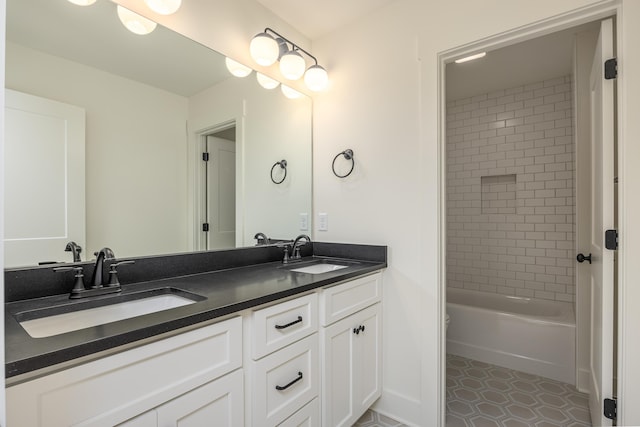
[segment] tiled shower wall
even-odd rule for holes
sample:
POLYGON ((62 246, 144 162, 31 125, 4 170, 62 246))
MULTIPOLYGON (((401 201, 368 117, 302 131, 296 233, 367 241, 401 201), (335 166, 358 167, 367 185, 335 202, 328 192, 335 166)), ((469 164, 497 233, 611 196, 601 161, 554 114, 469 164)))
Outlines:
POLYGON ((504 294, 565 301, 574 301, 574 225, 575 206, 574 189, 574 157, 572 121, 572 88, 570 75, 558 78, 449 102, 447 110, 447 286, 504 294))

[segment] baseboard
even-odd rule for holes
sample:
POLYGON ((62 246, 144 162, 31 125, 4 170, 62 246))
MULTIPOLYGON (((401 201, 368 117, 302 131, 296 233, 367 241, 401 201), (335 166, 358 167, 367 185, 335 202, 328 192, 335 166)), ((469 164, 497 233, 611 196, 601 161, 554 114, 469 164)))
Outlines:
POLYGON ((589 371, 586 369, 578 369, 577 374, 576 387, 580 392, 585 393, 589 393, 589 371))
POLYGON ((422 425, 421 420, 421 406, 419 401, 390 390, 383 390, 382 395, 376 402, 371 409, 381 414, 391 418, 409 426, 413 426, 418 427, 422 425))

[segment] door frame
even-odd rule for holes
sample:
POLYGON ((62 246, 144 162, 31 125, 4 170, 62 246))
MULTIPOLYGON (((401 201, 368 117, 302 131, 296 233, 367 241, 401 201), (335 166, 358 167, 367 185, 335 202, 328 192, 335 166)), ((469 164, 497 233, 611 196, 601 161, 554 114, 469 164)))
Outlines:
POLYGON ((206 136, 236 126, 236 216, 235 220, 236 234, 236 248, 242 240, 244 233, 244 114, 236 115, 214 118, 204 123, 194 123, 192 130, 188 124, 188 184, 189 188, 188 195, 189 223, 187 228, 191 231, 189 235, 189 246, 194 251, 206 250, 206 240, 200 225, 205 221, 206 216, 205 177, 205 166, 202 160, 202 154, 206 146, 206 136))
MULTIPOLYGON (((446 65, 458 58, 470 55, 482 51, 490 51, 543 36, 594 21, 610 17, 619 18, 622 12, 622 7, 616 0, 606 2, 588 6, 534 23, 462 45, 438 53, 438 145, 438 199, 439 203, 438 216, 439 231, 438 272, 438 294, 439 347, 439 362, 438 383, 439 387, 438 400, 438 405, 440 425, 446 425, 446 328, 444 317, 446 310, 446 261, 447 239, 446 232, 447 228, 446 215, 446 136, 446 65)), ((620 25, 616 25, 616 39, 621 41, 621 34, 620 25)), ((619 408, 618 413, 618 419, 624 419, 623 408, 619 408)), ((623 367, 618 363, 618 378, 624 378, 621 371, 623 367)), ((618 318, 619 323, 624 320, 623 315, 619 313, 618 318)), ((620 112, 621 100, 618 96, 617 105, 620 112)), ((619 263, 617 270, 621 271, 619 263)), ((616 128, 621 127, 618 122, 616 128)), ((620 389, 620 381, 617 388, 620 389)))

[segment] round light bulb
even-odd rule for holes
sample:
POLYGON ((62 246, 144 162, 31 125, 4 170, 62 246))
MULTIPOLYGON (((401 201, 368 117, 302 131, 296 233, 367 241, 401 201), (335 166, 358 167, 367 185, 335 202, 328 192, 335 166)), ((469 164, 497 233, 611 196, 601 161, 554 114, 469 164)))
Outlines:
POLYGON ((119 18, 125 27, 130 31, 136 34, 141 35, 145 35, 150 33, 156 28, 157 24, 154 22, 118 5, 117 8, 117 13, 119 18))
POLYGON ((71 3, 81 6, 88 6, 94 4, 96 0, 67 0, 71 3))
POLYGON ((325 69, 318 65, 312 65, 306 72, 304 76, 304 80, 307 87, 311 90, 315 92, 321 91, 326 89, 328 85, 328 75, 325 69))
POLYGON ((250 53, 253 59, 261 66, 269 66, 277 61, 279 54, 279 46, 277 41, 270 35, 266 33, 260 33, 253 38, 250 44, 250 53))
POLYGON ((227 57, 225 59, 225 63, 228 70, 233 76, 242 78, 247 76, 252 73, 252 69, 234 60, 227 57))
POLYGON ((292 99, 297 99, 302 97, 303 95, 299 92, 283 84, 281 86, 281 90, 282 92, 287 98, 292 99))
POLYGON ((169 15, 174 13, 180 8, 182 0, 145 0, 145 4, 153 11, 159 14, 164 15, 169 15))
POLYGON ((296 80, 303 76, 306 68, 306 64, 304 58, 296 51, 292 50, 283 55, 280 59, 280 70, 283 75, 286 79, 292 80, 296 80))
POLYGON ((259 84, 264 88, 270 90, 275 89, 280 83, 280 82, 262 74, 258 72, 256 74, 256 78, 259 84))

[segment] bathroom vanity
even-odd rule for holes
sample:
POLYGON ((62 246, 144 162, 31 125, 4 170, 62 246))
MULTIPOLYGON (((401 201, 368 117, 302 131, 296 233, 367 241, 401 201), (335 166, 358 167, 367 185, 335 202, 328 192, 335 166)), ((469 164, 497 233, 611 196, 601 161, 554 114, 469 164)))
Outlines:
MULTIPOLYGON (((121 298, 162 288, 200 296, 199 300, 183 306, 41 338, 32 338, 20 324, 23 314, 66 303, 66 312, 73 312, 81 302, 69 302, 67 293, 24 299, 15 299, 34 292, 33 284, 23 280, 48 277, 57 281, 60 275, 38 268, 5 272, 10 297, 5 309, 7 398, 8 424, 17 426, 120 425, 128 426, 205 425, 203 420, 216 420, 215 425, 244 426, 352 425, 381 394, 381 331, 382 271, 386 266, 386 247, 312 243, 298 263, 282 264, 278 248, 264 247, 136 259, 136 263, 123 270, 121 298), (179 271, 180 275, 170 275, 170 270, 179 271)), ((42 291, 51 294, 56 286, 50 283, 42 291)), ((115 297, 105 296, 89 298, 97 302, 115 297)))

